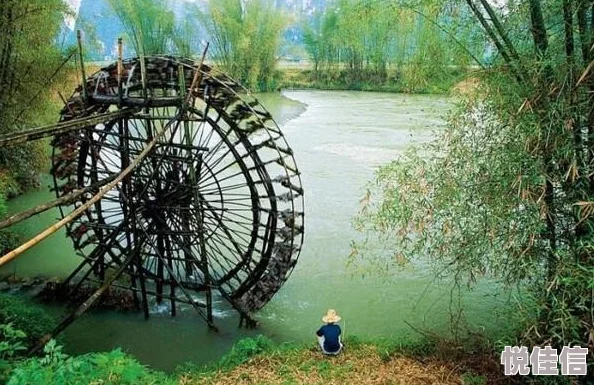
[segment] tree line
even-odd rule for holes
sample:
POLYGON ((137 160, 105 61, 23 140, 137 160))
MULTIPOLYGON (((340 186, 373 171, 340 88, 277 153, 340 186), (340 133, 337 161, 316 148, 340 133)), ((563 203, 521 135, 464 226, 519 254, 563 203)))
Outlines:
POLYGON ((352 84, 359 82, 369 82, 375 84, 402 83, 402 89, 411 92, 418 91, 428 84, 431 78, 442 77, 455 68, 463 69, 470 65, 477 65, 477 60, 482 60, 487 47, 483 32, 471 20, 471 15, 465 7, 456 3, 429 2, 415 3, 369 0, 338 0, 324 11, 316 14, 304 27, 304 43, 311 59, 316 77, 342 76, 341 81, 352 84))
POLYGON ((224 71, 252 90, 267 90, 274 89, 277 82, 276 65, 281 35, 287 20, 274 6, 271 0, 225 0, 209 2, 205 9, 201 9, 194 5, 186 5, 186 13, 182 20, 177 19, 165 2, 157 0, 110 0, 110 4, 125 28, 126 34, 138 55, 153 54, 177 54, 188 57, 199 56, 204 48, 206 40, 212 40, 208 58, 224 71))
POLYGON ((339 0, 313 15, 305 15, 302 20, 295 20, 276 8, 273 0, 225 0, 208 2, 204 9, 187 3, 183 20, 177 19, 162 0, 109 0, 122 23, 137 52, 190 54, 197 55, 207 39, 211 42, 210 58, 223 70, 253 90, 272 90, 278 87, 280 79, 277 64, 283 42, 282 34, 291 25, 299 25, 303 33, 303 45, 312 63, 315 84, 322 86, 335 84, 356 88, 363 82, 377 86, 398 83, 401 89, 410 92, 426 90, 429 83, 464 71, 467 66, 474 64, 485 56, 486 40, 478 25, 469 21, 472 16, 468 9, 459 5, 428 2, 424 4, 396 3, 374 0, 339 0))

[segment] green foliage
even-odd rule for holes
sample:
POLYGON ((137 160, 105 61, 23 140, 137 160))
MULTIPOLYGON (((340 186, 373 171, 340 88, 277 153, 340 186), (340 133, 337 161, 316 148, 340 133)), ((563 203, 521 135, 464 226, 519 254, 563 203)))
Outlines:
POLYGON ((18 247, 21 243, 21 239, 19 235, 13 232, 5 230, 0 230, 0 253, 4 254, 18 247))
POLYGON ((62 352, 63 346, 57 344, 57 343, 53 338, 43 347, 44 356, 38 360, 41 365, 57 365, 65 361, 69 356, 62 352))
POLYGON ((281 33, 286 24, 287 20, 282 14, 273 7, 270 0, 253 0, 246 2, 239 0, 222 0, 208 3, 208 10, 204 13, 200 13, 200 18, 206 27, 213 40, 214 59, 221 66, 223 70, 249 88, 256 91, 265 91, 274 89, 276 84, 275 74, 276 58, 279 50, 281 33))
POLYGON ((131 40, 135 50, 138 55, 159 54, 165 54, 170 52, 171 44, 171 40, 174 34, 175 26, 175 17, 172 11, 168 10, 165 2, 158 0, 110 0, 109 3, 124 26, 128 35, 131 40))
MULTIPOLYGON (((501 127, 484 107, 484 101, 476 98, 459 106, 450 119, 450 123, 434 142, 430 143, 421 151, 413 149, 397 161, 383 167, 377 172, 376 185, 370 187, 367 203, 355 224, 360 231, 368 231, 372 238, 389 245, 385 254, 380 255, 372 251, 369 260, 380 266, 403 264, 419 256, 430 256, 439 277, 452 276, 461 282, 470 283, 487 274, 511 283, 526 276, 537 277, 533 274, 539 262, 531 257, 539 252, 536 247, 527 251, 525 244, 543 230, 537 205, 525 202, 516 194, 519 181, 529 191, 542 180, 537 177, 538 164, 532 164, 522 156, 526 137, 534 127, 522 125, 528 132, 523 133, 515 126, 501 127), (517 258, 521 254, 527 258, 517 258)), ((364 243, 355 250, 365 255, 368 250, 364 243)))
POLYGON ((174 14, 170 9, 166 1, 160 0, 109 0, 111 7, 122 23, 137 55, 172 54, 178 54, 184 57, 196 56, 199 52, 199 37, 196 33, 198 27, 188 15, 182 20, 177 20, 174 14))
MULTIPOLYGON (((66 8, 61 0, 7 0, 0 3, 0 58, 0 134, 4 134, 27 127, 47 123, 48 111, 53 109, 49 96, 52 84, 60 74, 59 68, 64 60, 55 44, 66 8)), ((0 192, 9 197, 37 185, 37 173, 48 164, 43 141, 35 143, 0 149, 0 184, 6 186, 6 190, 0 188, 0 192)))
POLYGON ((42 337, 51 331, 56 325, 56 321, 48 314, 43 310, 38 307, 27 303, 15 297, 5 294, 0 294, 0 324, 6 324, 11 323, 15 329, 23 331, 27 337, 26 340, 28 346, 32 346, 42 337))
POLYGON ((406 92, 427 92, 435 84, 444 83, 450 68, 465 67, 484 52, 484 39, 478 28, 468 21, 468 15, 460 11, 461 7, 455 4, 443 4, 439 2, 423 2, 407 3, 399 1, 385 2, 373 0, 339 0, 323 14, 317 14, 304 27, 304 43, 313 63, 316 80, 347 85, 346 89, 365 89, 365 84, 388 87, 406 92), (331 79, 337 74, 341 79, 331 79))
POLYGON ((413 338, 407 335, 403 335, 392 339, 384 339, 374 342, 378 349, 385 357, 393 357, 396 353, 412 356, 431 356, 435 354, 437 345, 436 341, 431 340, 427 337, 421 338, 413 338))
POLYGON ((429 94, 449 94, 454 86, 465 78, 469 72, 460 68, 448 68, 438 75, 425 78, 422 83, 412 88, 403 75, 398 71, 390 69, 386 73, 387 77, 385 81, 378 77, 375 72, 364 70, 354 79, 351 72, 347 70, 326 70, 316 72, 312 70, 281 70, 281 76, 279 82, 279 88, 291 88, 306 89, 310 88, 332 90, 349 90, 404 93, 429 94))
POLYGON ((461 376, 462 384, 465 385, 483 385, 487 383, 487 378, 484 376, 470 373, 466 373, 461 376))
POLYGON ((250 337, 241 339, 232 347, 231 351, 220 360, 217 366, 220 368, 231 368, 240 365, 256 355, 271 351, 275 344, 268 338, 262 335, 258 335, 252 338, 250 337))
POLYGON ((32 358, 16 366, 7 385, 41 384, 52 385, 85 384, 97 383, 113 385, 152 384, 175 384, 174 380, 161 373, 152 372, 132 358, 118 349, 105 353, 96 353, 72 357, 63 354, 60 347, 50 342, 43 351, 47 354, 41 358, 32 358))
MULTIPOLYGON (((16 234, 6 230, 0 230, 0 253, 4 254, 4 253, 15 248, 20 244, 20 237, 16 234)), ((4 193, 6 190, 0 180, 0 218, 4 218, 7 210, 6 201, 4 193)))
MULTIPOLYGON (((200 36, 195 32, 198 28, 195 22, 193 21, 191 13, 187 13, 184 19, 177 21, 175 32, 172 39, 175 50, 180 56, 189 58, 200 54, 202 50, 200 48, 201 43, 200 36)), ((187 5, 185 6, 189 7, 191 6, 187 5)))
POLYGON ((576 10, 571 2, 530 0, 511 3, 506 10, 493 10, 488 2, 482 2, 474 16, 491 29, 491 37, 500 48, 501 58, 494 61, 495 68, 478 74, 479 82, 477 89, 463 97, 435 141, 406 154, 398 160, 380 169, 355 225, 369 236, 367 241, 354 244, 353 263, 370 263, 386 270, 415 260, 430 261, 438 278, 451 277, 457 285, 472 285, 483 276, 510 287, 521 287, 526 296, 518 308, 524 316, 519 344, 534 346, 590 345, 593 337, 594 237, 594 113, 594 77, 588 66, 594 58, 590 49, 593 26, 582 22, 594 15, 594 9, 577 6, 578 20, 570 17, 576 10), (378 239, 385 246, 383 254, 370 246, 378 239), (580 51, 574 45, 579 41, 583 45, 580 51), (487 21, 483 15, 488 11, 492 13, 487 21))
POLYGON ((0 361, 2 360, 6 361, 12 359, 21 352, 26 349, 24 342, 26 335, 22 330, 15 329, 11 323, 6 324, 0 324, 0 361))
POLYGON ((286 344, 279 346, 274 344, 272 340, 262 335, 244 338, 237 341, 228 353, 215 363, 200 367, 192 363, 186 363, 176 368, 176 373, 180 375, 191 374, 200 376, 204 375, 208 376, 220 371, 229 370, 247 361, 251 358, 261 354, 293 354, 299 351, 301 347, 291 344, 286 344))
POLYGON ((26 336, 24 332, 14 328, 12 324, 8 323, 9 324, 0 324, 0 383, 4 383, 7 381, 9 374, 13 369, 13 365, 18 356, 24 352, 27 348, 24 342, 26 336))

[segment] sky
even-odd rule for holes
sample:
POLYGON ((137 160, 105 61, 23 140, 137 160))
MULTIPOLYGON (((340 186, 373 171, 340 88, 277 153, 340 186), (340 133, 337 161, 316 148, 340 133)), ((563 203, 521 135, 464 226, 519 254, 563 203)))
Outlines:
MULTIPOLYGON (((69 7, 72 12, 73 13, 69 15, 65 15, 64 20, 67 27, 72 31, 75 29, 76 19, 80 9, 83 0, 65 0, 65 2, 69 7)), ((193 3, 199 0, 167 0, 168 5, 169 4, 170 8, 175 10, 177 4, 185 2, 193 3)))

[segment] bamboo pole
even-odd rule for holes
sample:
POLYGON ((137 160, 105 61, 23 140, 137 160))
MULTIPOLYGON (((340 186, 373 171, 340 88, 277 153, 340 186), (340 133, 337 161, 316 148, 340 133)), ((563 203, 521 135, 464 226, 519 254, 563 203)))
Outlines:
POLYGON ((87 102, 87 94, 86 81, 87 81, 85 72, 84 63, 82 40, 82 35, 80 30, 77 30, 77 38, 79 54, 81 70, 82 78, 82 88, 83 100, 87 102))
MULTIPOLYGON (((202 205, 199 192, 196 188, 193 200, 198 209, 196 213, 200 228, 198 233, 200 245, 200 259, 202 266, 204 277, 204 283, 206 287, 205 293, 207 308, 207 322, 211 327, 214 326, 213 319, 213 307, 210 271, 205 250, 204 229, 204 225, 201 211, 202 205)), ((202 78, 202 67, 209 47, 209 43, 207 43, 201 59, 200 65, 195 72, 191 88, 186 96, 186 102, 187 104, 193 95, 195 85, 199 85, 202 78)), ((196 176, 196 170, 194 166, 194 161, 192 157, 191 151, 188 152, 191 161, 189 167, 189 172, 190 182, 193 187, 200 178, 196 176)), ((186 125, 186 146, 192 146, 189 129, 186 125)), ((199 154, 198 159, 201 164, 202 156, 203 155, 199 154)), ((198 175, 200 174, 200 170, 198 170, 198 175)))
POLYGON ((480 11, 474 2, 474 0, 466 0, 466 2, 469 6, 471 10, 480 23, 490 39, 495 45, 505 61, 509 66, 517 80, 521 85, 524 81, 524 77, 522 73, 517 69, 515 60, 511 57, 503 43, 499 38, 498 34, 495 32, 484 16, 480 11))
POLYGON ((44 336, 38 343, 29 353, 31 355, 40 350, 52 338, 61 332, 85 312, 100 298, 113 282, 122 274, 134 257, 134 253, 131 253, 126 259, 100 287, 85 301, 79 306, 67 317, 61 321, 52 332, 44 336))
POLYGON ((122 93, 123 91, 122 79, 123 73, 123 40, 120 36, 120 38, 118 38, 118 49, 117 47, 118 53, 117 72, 118 90, 118 94, 119 100, 118 107, 121 108, 121 105, 123 97, 122 93))
POLYGON ((476 64, 480 66, 482 70, 486 69, 485 65, 476 55, 471 52, 469 48, 462 43, 456 37, 456 35, 447 29, 442 25, 428 17, 423 13, 415 9, 412 9, 412 13, 413 12, 420 16, 431 24, 439 29, 443 32, 463 50, 474 60, 476 64))
POLYGON ((30 209, 13 215, 0 222, 0 229, 8 227, 20 222, 33 216, 39 214, 59 205, 69 204, 73 202, 81 196, 103 186, 113 180, 115 178, 112 176, 98 183, 79 190, 74 191, 64 196, 47 203, 42 204, 30 209))
POLYGON ((489 16, 492 23, 499 35, 502 39, 512 58, 519 63, 521 62, 520 58, 516 50, 514 45, 511 41, 507 33, 503 27, 497 15, 487 0, 480 0, 481 3, 489 16))
POLYGON ((206 46, 203 52, 199 66, 195 71, 194 77, 188 93, 186 97, 184 105, 188 106, 190 102, 193 95, 193 91, 196 86, 201 82, 202 78, 202 67, 204 63, 209 46, 209 42, 207 42, 206 46))
POLYGON ((126 117, 140 111, 136 108, 133 108, 99 115, 91 117, 85 117, 71 120, 52 125, 39 127, 33 129, 0 136, 0 147, 11 146, 30 141, 42 139, 42 138, 55 135, 83 129, 86 127, 93 126, 114 119, 126 117))

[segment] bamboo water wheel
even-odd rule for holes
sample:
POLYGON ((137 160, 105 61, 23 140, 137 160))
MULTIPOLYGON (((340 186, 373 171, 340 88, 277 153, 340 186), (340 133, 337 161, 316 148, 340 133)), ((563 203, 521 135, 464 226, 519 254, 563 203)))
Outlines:
MULTIPOLYGON (((0 145, 54 134, 51 172, 57 199, 51 204, 59 207, 67 233, 81 259, 80 265, 66 280, 74 290, 89 282, 101 287, 93 296, 101 295, 108 286, 129 290, 148 318, 151 304, 169 303, 172 316, 181 302, 191 306, 213 328, 213 295, 220 296, 241 314, 241 320, 251 320, 250 313, 263 307, 281 287, 296 264, 303 240, 303 188, 292 151, 272 116, 253 96, 234 80, 202 63, 172 56, 152 56, 119 61, 94 73, 65 102, 59 125, 25 132, 13 137, 0 138, 0 145)), ((86 310, 87 300, 78 311, 86 310)))

